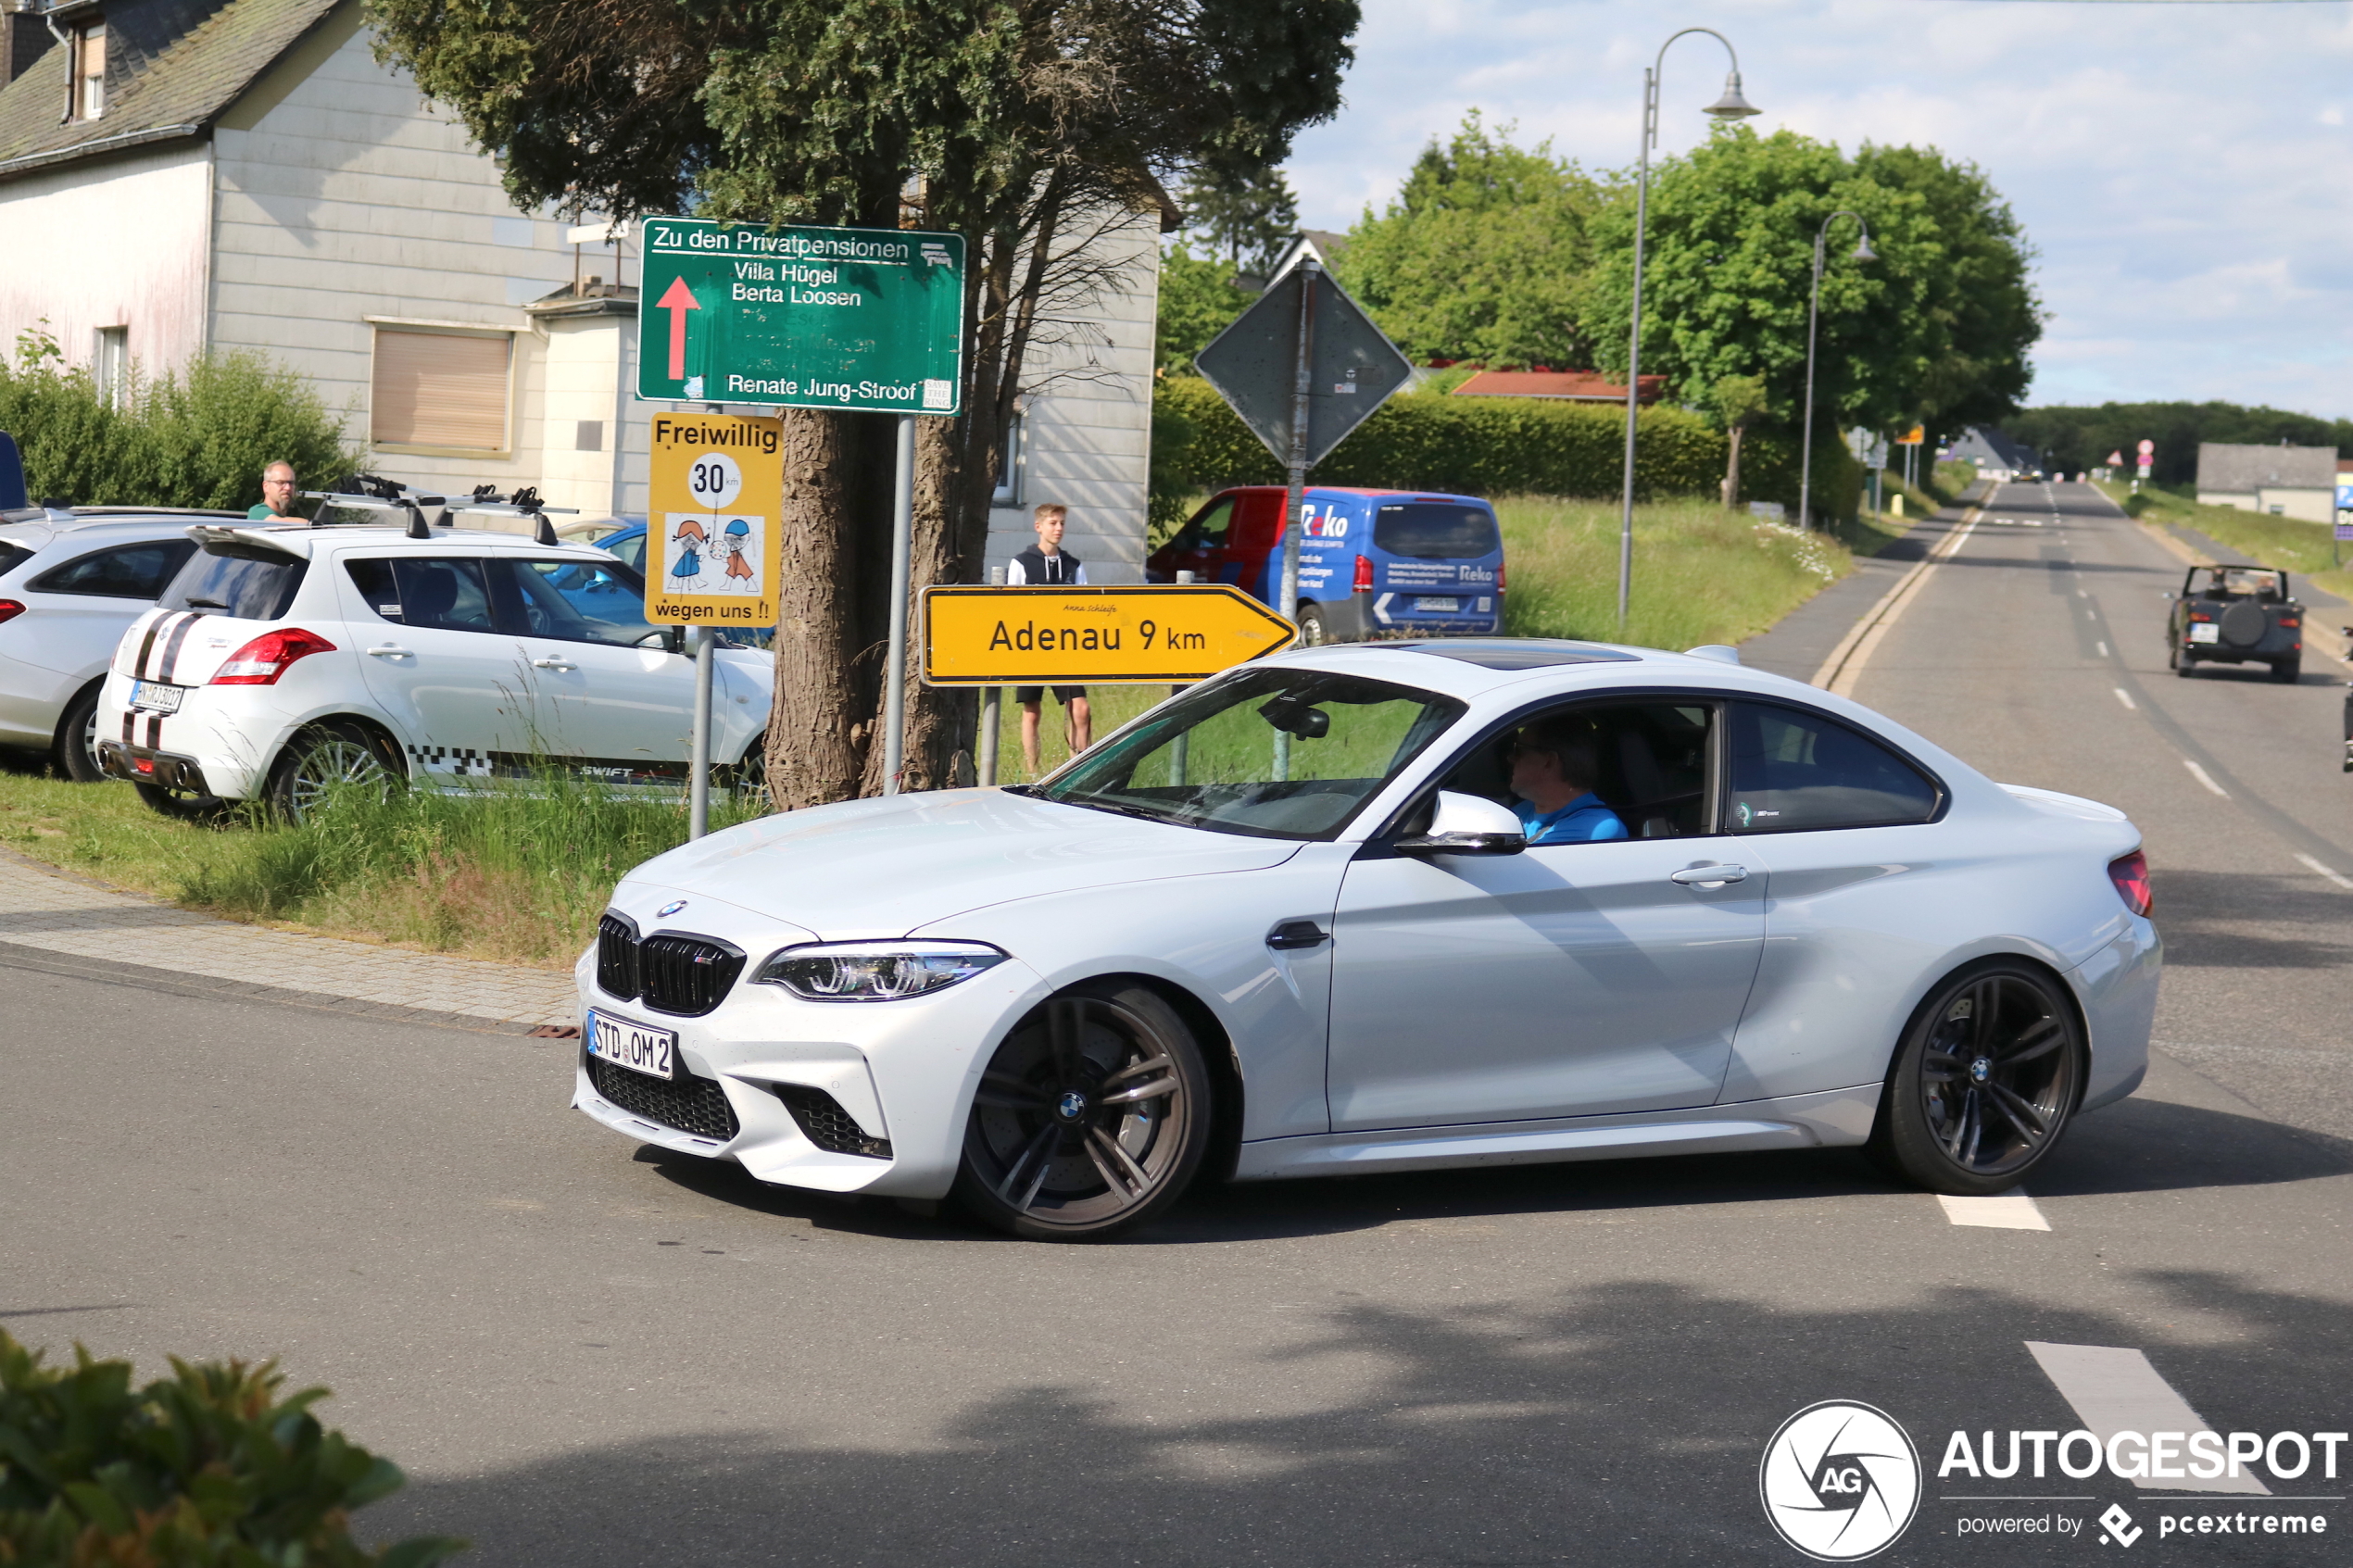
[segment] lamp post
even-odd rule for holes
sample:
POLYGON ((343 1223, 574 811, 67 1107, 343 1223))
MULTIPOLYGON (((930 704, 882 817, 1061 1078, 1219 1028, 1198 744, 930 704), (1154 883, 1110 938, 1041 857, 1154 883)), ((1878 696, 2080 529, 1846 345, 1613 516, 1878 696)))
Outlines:
POLYGON ((1672 34, 1660 47, 1653 67, 1645 69, 1643 84, 1643 118, 1638 155, 1638 195, 1626 409, 1617 624, 1622 636, 1627 622, 1630 583, 1642 276, 1649 155, 1655 144, 1660 79, 1666 49, 1681 37, 1703 32, 1723 44, 1732 63, 1722 95, 1704 112, 1724 121, 1752 117, 1760 112, 1743 94, 1736 52, 1723 35, 1709 28, 1694 27, 1672 34))
POLYGON ((1813 254, 1812 282, 1809 301, 1808 335, 1801 458, 1800 528, 1810 528, 1810 470, 1817 329, 1820 283, 1824 269, 1827 231, 1839 217, 1853 218, 1860 232, 1857 245, 1850 259, 1868 263, 1878 259, 1870 247, 1867 224, 1858 214, 1843 209, 1829 214, 1818 228, 1813 254))

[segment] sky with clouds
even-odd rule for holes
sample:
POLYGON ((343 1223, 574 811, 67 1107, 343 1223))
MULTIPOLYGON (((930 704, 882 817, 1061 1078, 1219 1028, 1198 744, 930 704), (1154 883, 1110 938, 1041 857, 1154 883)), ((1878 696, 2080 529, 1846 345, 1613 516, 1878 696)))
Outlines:
MULTIPOLYGON (((2031 404, 2216 398, 2353 418, 2353 0, 2319 4, 2022 0, 1367 0, 1340 117, 1300 136, 1288 169, 1305 226, 1342 230, 1391 197, 1416 152, 1476 108, 1592 169, 1631 166, 1639 127, 1642 69, 1680 27, 1712 26, 1732 41, 1761 131, 1784 127, 1850 148, 1864 141, 1929 144, 1981 166, 2012 204, 2039 256, 2036 282, 2049 319, 2035 356, 2031 404)), ((1728 63, 1715 41, 1695 35, 1676 43, 1666 58, 1658 152, 1672 155, 1703 139, 1728 63)))

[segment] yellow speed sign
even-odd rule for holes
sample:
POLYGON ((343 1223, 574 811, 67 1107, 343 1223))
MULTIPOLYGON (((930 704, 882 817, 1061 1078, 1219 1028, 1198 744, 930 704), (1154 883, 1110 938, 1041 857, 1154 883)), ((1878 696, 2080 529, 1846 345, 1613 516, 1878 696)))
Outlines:
POLYGON ((1231 584, 1175 586, 934 587, 924 591, 924 681, 936 685, 1162 684, 1194 681, 1290 646, 1297 634, 1293 624, 1231 584))
POLYGON ((648 533, 645 583, 647 620, 655 623, 753 627, 773 626, 778 619, 782 474, 781 423, 774 418, 664 413, 652 419, 648 533))

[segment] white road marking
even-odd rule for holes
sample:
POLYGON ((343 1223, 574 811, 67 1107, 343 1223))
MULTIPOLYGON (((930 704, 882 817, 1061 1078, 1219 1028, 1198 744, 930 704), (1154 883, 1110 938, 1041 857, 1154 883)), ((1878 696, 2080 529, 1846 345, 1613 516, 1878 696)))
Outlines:
POLYGON ((2339 873, 2309 855, 2298 853, 2294 857, 2308 868, 2341 888, 2353 892, 2353 878, 2348 878, 2339 873))
POLYGON ((1955 1225, 2049 1232, 2051 1226, 2031 1197, 2019 1187, 1991 1197, 1960 1197, 1938 1194, 1938 1200, 1950 1223, 1955 1225))
POLYGON ((2087 620, 2096 622, 2097 619, 2097 613, 2095 609, 2087 608, 2086 613, 2087 620))
MULTIPOLYGON (((2142 1350, 2133 1348, 2068 1345, 2028 1341, 2025 1346, 2082 1424, 2105 1446, 2112 1436, 2120 1432, 2198 1434, 2213 1430, 2156 1371, 2142 1350)), ((2187 1464, 2177 1460, 2182 1475, 2165 1477, 2135 1476, 2134 1485, 2145 1489, 2270 1496, 2269 1490, 2242 1461, 2239 1474, 2203 1479, 2189 1475, 2187 1464)))
POLYGON ((2078 594, 2079 598, 2089 598, 2088 590, 2080 588, 2079 587, 2078 594))
POLYGON ((2206 771, 2195 760, 2183 759, 2183 765, 2203 786, 2217 796, 2228 798, 2228 792, 2217 784, 2206 771))
POLYGON ((2131 696, 2122 687, 2111 688, 2120 701, 2128 710, 2137 710, 2136 705, 2131 696))
POLYGON ((2109 657, 2108 646, 2104 640, 2100 640, 2095 643, 2098 656, 2104 659, 2109 657))

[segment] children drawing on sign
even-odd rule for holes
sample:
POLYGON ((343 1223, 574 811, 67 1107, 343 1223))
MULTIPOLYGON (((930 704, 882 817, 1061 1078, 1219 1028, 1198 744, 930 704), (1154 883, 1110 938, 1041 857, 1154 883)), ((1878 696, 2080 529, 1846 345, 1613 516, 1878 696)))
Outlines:
POLYGON ((708 537, 700 523, 692 518, 682 521, 672 537, 680 546, 667 575, 674 579, 686 580, 698 577, 701 571, 701 552, 708 547, 708 537))
POLYGON ((740 518, 729 521, 713 548, 725 556, 724 576, 731 580, 739 580, 744 588, 756 591, 755 573, 749 556, 750 530, 746 521, 740 518))

